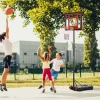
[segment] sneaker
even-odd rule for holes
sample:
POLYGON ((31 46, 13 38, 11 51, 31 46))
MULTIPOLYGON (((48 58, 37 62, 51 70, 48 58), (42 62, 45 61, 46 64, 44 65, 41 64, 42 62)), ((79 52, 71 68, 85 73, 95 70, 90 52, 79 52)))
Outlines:
POLYGON ((3 84, 2 87, 3 90, 8 91, 5 84, 3 84))
POLYGON ((41 85, 37 88, 40 89, 42 88, 42 85, 41 85))
POLYGON ((43 87, 42 93, 45 93, 45 89, 43 87))
POLYGON ((52 86, 50 89, 51 93, 53 90, 52 86))
POLYGON ((53 92, 56 93, 56 90, 54 86, 53 88, 53 92))
POLYGON ((3 91, 2 84, 0 84, 0 90, 3 91))

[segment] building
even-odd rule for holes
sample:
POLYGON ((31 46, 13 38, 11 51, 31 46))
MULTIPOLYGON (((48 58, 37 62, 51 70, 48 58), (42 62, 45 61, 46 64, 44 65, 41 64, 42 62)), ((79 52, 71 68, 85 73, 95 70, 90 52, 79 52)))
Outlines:
MULTIPOLYGON (((37 55, 37 50, 40 45, 40 42, 32 41, 16 41, 18 42, 14 42, 13 45, 13 57, 12 62, 13 62, 21 66, 22 64, 26 66, 31 66, 33 64, 37 64, 39 63, 39 59, 37 55)), ((63 57, 62 57, 65 62, 72 62, 73 60, 73 52, 72 47, 70 50, 68 49, 69 45, 68 43, 55 43, 55 47, 57 48, 57 51, 62 53, 63 55, 63 57)), ((76 44, 75 47, 76 45, 75 52, 76 57, 75 62, 78 63, 83 63, 83 44, 76 44)), ((4 59, 4 54, 3 49, 1 49, 3 47, 0 47, 0 62, 2 63, 3 57, 4 59)), ((71 43, 70 45, 72 45, 71 43)))

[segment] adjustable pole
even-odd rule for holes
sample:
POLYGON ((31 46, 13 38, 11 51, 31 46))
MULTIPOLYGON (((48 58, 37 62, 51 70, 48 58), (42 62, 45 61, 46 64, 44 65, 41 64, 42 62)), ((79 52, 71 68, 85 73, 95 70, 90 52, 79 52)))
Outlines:
POLYGON ((75 82, 75 30, 73 30, 73 88, 74 90, 75 82))

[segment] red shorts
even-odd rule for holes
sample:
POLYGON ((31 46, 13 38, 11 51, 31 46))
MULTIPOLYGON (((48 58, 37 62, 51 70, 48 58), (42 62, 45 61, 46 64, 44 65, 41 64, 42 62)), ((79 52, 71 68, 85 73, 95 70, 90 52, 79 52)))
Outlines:
POLYGON ((51 71, 50 73, 50 68, 43 68, 43 74, 42 72, 43 78, 44 81, 46 77, 47 74, 49 80, 52 80, 51 71))

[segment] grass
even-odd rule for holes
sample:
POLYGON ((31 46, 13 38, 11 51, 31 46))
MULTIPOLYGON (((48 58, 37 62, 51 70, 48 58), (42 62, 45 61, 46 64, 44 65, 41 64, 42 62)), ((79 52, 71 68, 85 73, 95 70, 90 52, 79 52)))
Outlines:
MULTIPOLYGON (((22 73, 24 74, 20 74, 16 75, 16 81, 14 78, 14 74, 9 74, 7 80, 7 87, 13 88, 18 87, 32 87, 36 86, 38 87, 42 82, 42 78, 41 80, 42 76, 41 74, 36 74, 35 73, 34 78, 33 80, 33 75, 31 74, 27 74, 29 75, 22 73)), ((79 73, 77 74, 75 74, 75 80, 79 82, 81 84, 89 84, 95 86, 100 86, 100 75, 99 77, 100 73, 98 71, 97 73, 96 71, 95 76, 93 76, 93 73, 82 73, 82 77, 80 79, 79 73)), ((72 73, 68 73, 67 75, 67 79, 66 76, 63 72, 63 74, 59 74, 59 76, 58 80, 57 80, 55 85, 58 86, 68 86, 72 85, 72 75, 73 75, 72 73)), ((48 80, 46 83, 47 86, 50 84, 48 80)))

